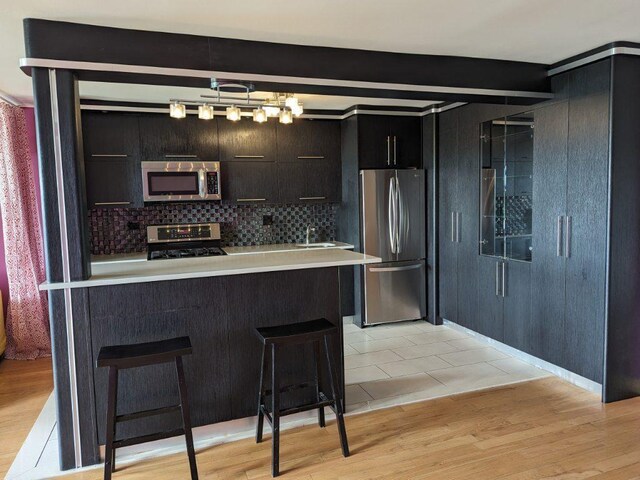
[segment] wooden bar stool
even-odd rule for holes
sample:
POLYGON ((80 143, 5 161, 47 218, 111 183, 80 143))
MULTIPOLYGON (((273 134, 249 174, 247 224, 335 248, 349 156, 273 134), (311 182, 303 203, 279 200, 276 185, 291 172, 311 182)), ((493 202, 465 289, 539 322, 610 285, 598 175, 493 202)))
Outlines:
POLYGON ((258 404, 258 420, 256 436, 256 443, 262 442, 264 418, 269 422, 272 428, 272 477, 279 476, 279 437, 280 417, 309 410, 318 409, 318 422, 321 428, 325 426, 324 407, 329 406, 335 413, 337 420, 343 456, 349 457, 349 449, 343 415, 342 398, 337 383, 337 376, 331 346, 331 337, 337 334, 338 328, 326 319, 317 320, 280 326, 257 328, 256 332, 263 345, 263 355, 261 371, 258 404), (310 344, 314 345, 315 361, 315 382, 311 384, 307 383, 282 387, 280 383, 278 370, 280 366, 278 360, 280 346, 299 344, 310 344), (285 409, 280 409, 280 394, 299 388, 315 386, 317 401, 285 409), (323 347, 328 368, 331 396, 327 396, 321 389, 321 379, 320 356, 323 347), (268 347, 270 349, 271 363, 271 388, 266 390, 265 377, 269 359, 268 347), (271 410, 268 409, 265 397, 271 394, 271 410))
POLYGON ((198 476, 194 450, 187 391, 182 360, 182 356, 192 354, 192 347, 189 337, 180 337, 156 342, 126 345, 110 346, 101 348, 97 360, 97 367, 109 367, 106 440, 104 479, 109 480, 115 468, 115 450, 118 448, 181 435, 185 436, 192 480, 197 480, 198 476), (118 370, 166 363, 175 362, 180 400, 180 404, 166 407, 117 415, 118 370), (182 419, 182 428, 131 438, 115 440, 117 424, 137 419, 170 413, 181 411, 182 419))

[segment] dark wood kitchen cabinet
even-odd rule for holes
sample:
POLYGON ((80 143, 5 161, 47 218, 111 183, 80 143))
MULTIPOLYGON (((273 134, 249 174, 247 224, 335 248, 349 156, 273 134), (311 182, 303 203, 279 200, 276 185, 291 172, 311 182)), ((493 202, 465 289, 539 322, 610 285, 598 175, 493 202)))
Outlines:
POLYGON ((235 123, 224 118, 217 119, 219 135, 219 141, 220 161, 252 161, 275 162, 277 153, 276 142, 276 120, 272 119, 264 123, 257 123, 249 118, 244 117, 235 123))
POLYGON ((421 121, 419 117, 392 116, 378 115, 358 115, 358 134, 359 168, 364 169, 401 168, 422 168, 421 133, 421 121))
POLYGON ((279 202, 277 170, 275 162, 269 161, 243 160, 234 160, 221 162, 221 191, 223 202, 228 203, 275 203, 279 202))
POLYGON ((277 130, 278 140, 278 163, 277 167, 280 198, 281 202, 294 203, 338 202, 341 198, 340 126, 339 122, 322 120, 299 120, 290 125, 284 125, 278 124, 277 130))
POLYGON ((340 123, 332 120, 317 120, 297 119, 290 125, 277 124, 278 162, 291 162, 299 160, 314 160, 321 159, 339 162, 340 154, 340 123))
POLYGON ((143 205, 140 165, 139 130, 138 116, 129 114, 114 116, 98 112, 87 112, 82 114, 83 143, 85 159, 85 175, 87 202, 89 208, 113 208, 138 207, 143 205))
POLYGON ((189 115, 185 118, 181 119, 172 118, 168 115, 152 114, 140 115, 140 133, 141 155, 143 161, 156 161, 165 160, 186 161, 196 159, 202 161, 218 161, 218 132, 216 120, 200 120, 196 115, 189 115))

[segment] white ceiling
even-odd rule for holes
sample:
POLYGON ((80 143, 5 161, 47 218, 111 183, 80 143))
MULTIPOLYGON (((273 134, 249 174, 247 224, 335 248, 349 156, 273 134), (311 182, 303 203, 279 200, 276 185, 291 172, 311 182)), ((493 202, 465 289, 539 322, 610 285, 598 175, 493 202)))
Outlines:
POLYGON ((346 47, 413 53, 442 54, 552 63, 612 41, 621 40, 640 42, 640 0, 351 0, 182 0, 0 0, 0 90, 22 101, 29 101, 31 94, 30 80, 18 70, 18 59, 24 55, 22 18, 34 17, 110 26, 301 44, 346 47))

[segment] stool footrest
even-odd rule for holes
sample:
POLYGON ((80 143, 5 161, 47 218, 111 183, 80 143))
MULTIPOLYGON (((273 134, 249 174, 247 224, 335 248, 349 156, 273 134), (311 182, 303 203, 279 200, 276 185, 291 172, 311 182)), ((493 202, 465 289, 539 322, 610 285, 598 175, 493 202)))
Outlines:
POLYGON ((118 448, 135 445, 152 441, 164 439, 182 435, 184 435, 186 431, 182 428, 172 430, 158 433, 124 439, 113 442, 113 448, 118 448))
MULTIPOLYGON (((297 390, 314 387, 318 385, 314 382, 304 382, 304 383, 288 385, 280 388, 280 393, 286 393, 297 390)), ((264 393, 265 396, 269 396, 273 393, 271 389, 267 389, 264 393)))
POLYGON ((125 422, 142 418, 170 413, 177 412, 181 410, 181 405, 175 405, 173 406, 164 407, 135 412, 130 413, 116 416, 116 422, 118 423, 125 422))
MULTIPOLYGON (((284 409, 279 411, 279 416, 281 417, 293 414, 316 409, 327 407, 331 407, 335 414, 335 409, 333 408, 334 400, 328 399, 325 395, 321 393, 322 400, 318 402, 314 402, 284 409)), ((271 412, 268 411, 265 405, 261 405, 261 410, 264 415, 269 423, 272 424, 271 412)))

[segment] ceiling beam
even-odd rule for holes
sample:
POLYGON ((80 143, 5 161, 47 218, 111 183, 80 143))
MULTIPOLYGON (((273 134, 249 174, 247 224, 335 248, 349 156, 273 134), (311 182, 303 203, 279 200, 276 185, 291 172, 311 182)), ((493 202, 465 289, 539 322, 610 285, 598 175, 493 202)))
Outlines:
POLYGON ((38 19, 24 19, 26 57, 21 66, 27 74, 32 67, 51 65, 55 68, 70 68, 83 80, 207 87, 211 78, 249 82, 261 90, 282 90, 306 93, 450 101, 507 102, 525 104, 538 102, 551 97, 546 65, 533 63, 451 56, 410 54, 285 44, 96 26, 38 19))

